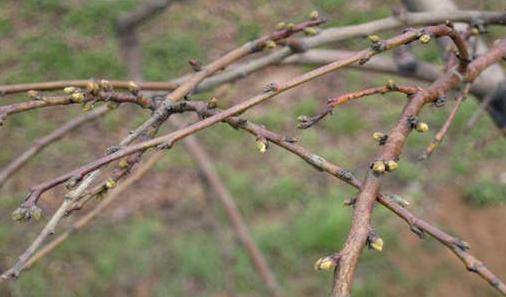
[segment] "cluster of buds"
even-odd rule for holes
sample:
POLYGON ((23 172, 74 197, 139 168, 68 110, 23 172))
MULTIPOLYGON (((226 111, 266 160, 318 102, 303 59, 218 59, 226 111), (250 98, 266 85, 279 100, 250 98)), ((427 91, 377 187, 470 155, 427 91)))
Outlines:
POLYGON ((14 221, 27 221, 31 219, 32 218, 36 220, 40 220, 42 216, 42 212, 41 208, 40 208, 35 205, 34 205, 30 207, 25 207, 23 206, 19 207, 14 211, 12 212, 11 217, 14 221))
POLYGON ((371 166, 370 166, 374 173, 378 175, 383 173, 387 171, 387 172, 391 172, 395 171, 398 167, 398 163, 394 160, 388 160, 386 161, 382 160, 378 160, 373 162, 372 162, 371 166))
POLYGON ((423 122, 415 116, 414 117, 413 115, 408 118, 408 123, 412 129, 414 129, 419 132, 422 133, 429 131, 429 127, 427 123, 423 122))

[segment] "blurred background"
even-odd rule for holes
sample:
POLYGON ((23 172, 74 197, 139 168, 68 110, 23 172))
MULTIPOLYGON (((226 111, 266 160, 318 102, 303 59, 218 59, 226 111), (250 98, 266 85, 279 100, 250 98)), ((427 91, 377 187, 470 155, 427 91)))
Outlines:
MULTIPOLYGON (((194 163, 181 144, 174 147, 143 179, 133 185, 96 220, 15 280, 0 287, 0 296, 225 296, 232 291, 237 296, 264 296, 268 294, 240 243, 236 240, 220 203, 206 199, 208 191, 201 183, 194 163)), ((315 170, 300 159, 274 146, 261 155, 256 148, 254 137, 224 125, 217 125, 196 135, 211 156, 220 176, 233 196, 253 235, 274 273, 285 296, 324 296, 330 291, 332 272, 315 272, 312 265, 317 259, 340 249, 350 226, 351 210, 341 202, 357 193, 351 187, 315 170)), ((479 104, 471 97, 464 104, 443 144, 428 161, 419 162, 416 157, 425 148, 448 115, 453 102, 441 109, 427 108, 421 116, 431 127, 431 133, 411 135, 397 172, 384 179, 383 192, 397 194, 410 201, 413 212, 469 242, 474 253, 502 278, 506 277, 506 205, 506 141, 501 137, 493 137, 496 127, 486 114, 468 135, 463 134, 464 125, 479 104)), ((122 58, 114 22, 121 13, 130 11, 144 2, 137 0, 29 0, 17 1, 1 0, 0 8, 0 84, 91 78, 128 79, 126 63, 122 58)), ((138 29, 142 56, 141 71, 145 80, 169 80, 190 72, 187 60, 196 58, 205 63, 246 42, 271 31, 279 21, 302 21, 315 9, 330 21, 323 27, 355 24, 389 16, 400 1, 358 0, 295 0, 263 1, 190 0, 178 1, 138 29)), ((328 98, 365 87, 380 86, 393 77, 399 83, 425 85, 391 76, 344 69, 297 88, 247 112, 244 116, 282 134, 301 137, 301 144, 331 161, 349 169, 361 178, 377 149, 371 137, 371 132, 389 129, 397 119, 405 98, 399 95, 373 96, 349 103, 335 110, 334 114, 311 129, 298 130, 296 116, 316 114, 328 98)), ((482 280, 472 274, 444 247, 429 237, 420 241, 398 217, 379 207, 375 209, 373 222, 385 243, 383 253, 365 249, 357 273, 355 296, 495 296, 495 291, 482 280)), ((149 116, 148 111, 122 105, 118 110, 82 127, 47 148, 9 180, 0 190, 0 269, 4 270, 12 264, 41 229, 45 221, 22 224, 11 221, 10 214, 21 202, 30 186, 81 165, 99 156, 149 116)), ((6 164, 31 145, 33 141, 84 112, 78 105, 30 111, 10 117, 0 131, 0 166, 6 164)), ((194 96, 194 100, 207 100, 214 95, 220 97, 220 106, 225 108, 256 94, 269 82, 287 80, 316 66, 281 65, 269 67, 240 80, 194 96)), ((461 9, 504 10, 504 2, 498 0, 458 0, 461 9)), ((421 60, 442 65, 439 49, 435 43, 422 47, 416 46, 413 51, 421 60)), ((41 204, 47 215, 56 209, 64 194, 63 187, 48 192, 41 204)), ((357 50, 370 45, 365 37, 327 46, 333 48, 357 50)), ((484 39, 489 42, 506 34, 504 28, 492 27, 484 39)), ((57 233, 88 211, 91 205, 63 222, 57 233)), ((26 93, 1 100, 9 103, 26 100, 26 93)), ((382 37, 392 36, 396 31, 380 33, 382 37)))

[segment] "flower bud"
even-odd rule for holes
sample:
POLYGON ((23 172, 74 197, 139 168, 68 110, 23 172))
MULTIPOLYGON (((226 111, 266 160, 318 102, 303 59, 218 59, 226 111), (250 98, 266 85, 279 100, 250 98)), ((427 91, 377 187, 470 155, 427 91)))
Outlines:
POLYGON ((265 48, 268 49, 273 49, 277 47, 275 46, 277 46, 275 42, 271 40, 269 40, 265 42, 265 48))
POLYGON ((376 43, 382 40, 381 39, 378 35, 369 35, 368 38, 372 43, 376 43))
POLYGON ((80 92, 76 92, 71 95, 71 98, 73 102, 79 103, 83 102, 84 98, 84 94, 80 92))
POLYGON ((422 34, 419 38, 420 42, 423 44, 428 44, 431 40, 431 36, 428 34, 422 34))
POLYGON ((383 161, 377 161, 373 162, 371 167, 375 174, 381 174, 385 172, 385 165, 383 161))
POLYGON ((370 247, 375 250, 379 252, 381 252, 383 248, 384 244, 384 243, 383 239, 377 236, 376 235, 369 243, 370 247))
POLYGON ((93 81, 89 81, 88 83, 87 81, 86 89, 92 94, 97 94, 100 89, 99 85, 95 82, 93 81))
POLYGON ((315 10, 313 11, 311 11, 309 15, 310 19, 313 20, 317 20, 319 17, 319 12, 315 10))
POLYGON ((27 93, 30 98, 35 100, 39 100, 40 99, 39 95, 40 95, 38 91, 34 90, 29 90, 27 93))
POLYGON ((108 91, 113 89, 113 88, 112 84, 107 80, 103 79, 101 80, 100 80, 99 84, 101 88, 108 91))
POLYGON ((110 178, 106 181, 105 185, 107 189, 111 189, 115 187, 116 187, 117 183, 113 178, 110 178))
POLYGON ((425 133, 425 132, 429 131, 429 127, 427 123, 423 122, 418 122, 420 123, 417 123, 415 128, 416 130, 417 131, 421 133, 425 133))
POLYGON ((286 25, 286 29, 290 31, 293 31, 295 27, 295 24, 293 23, 289 23, 286 25))
POLYGON ((337 266, 336 260, 334 258, 327 256, 328 257, 323 257, 317 260, 314 265, 314 269, 318 271, 319 270, 330 270, 336 266, 337 266))
POLYGON ((266 138, 264 137, 258 137, 256 141, 256 146, 260 153, 262 153, 262 154, 266 152, 268 146, 268 142, 266 138))
POLYGON ((118 164, 119 167, 123 169, 128 167, 129 165, 129 163, 127 159, 126 158, 121 160, 120 161, 118 164))
POLYGON ((207 106, 209 107, 207 108, 213 109, 218 107, 218 100, 217 98, 213 96, 208 102, 207 106))
POLYGON ((389 79, 386 84, 387 89, 392 90, 398 89, 397 88, 397 87, 394 80, 390 79, 389 79))
POLYGON ((286 25, 286 23, 284 22, 280 22, 276 25, 276 29, 278 30, 282 30, 285 29, 286 25))
POLYGON ((68 86, 70 87, 66 87, 63 89, 64 93, 69 94, 73 93, 77 91, 78 91, 78 89, 72 86, 68 86))
POLYGON ((85 112, 87 112, 93 109, 94 107, 94 103, 92 102, 84 102, 82 105, 82 110, 85 112))
POLYGON ((378 142, 380 142, 387 138, 387 135, 381 132, 374 132, 372 135, 373 139, 378 142))
POLYGON ((135 81, 130 81, 128 84, 128 89, 132 94, 137 95, 139 93, 140 89, 140 88, 137 83, 133 82, 135 81))
POLYGON ((398 164, 397 162, 393 160, 390 160, 385 163, 386 167, 386 170, 390 172, 394 171, 398 168, 398 164))
POLYGON ((308 36, 313 36, 318 34, 318 32, 315 28, 309 27, 305 28, 304 29, 304 33, 308 36))

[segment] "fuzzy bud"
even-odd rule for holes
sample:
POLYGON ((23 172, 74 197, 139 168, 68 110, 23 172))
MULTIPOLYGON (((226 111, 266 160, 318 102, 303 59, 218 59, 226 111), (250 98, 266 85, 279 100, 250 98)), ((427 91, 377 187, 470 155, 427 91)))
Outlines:
POLYGON ((82 105, 82 110, 85 112, 87 112, 93 109, 94 107, 94 103, 92 102, 84 102, 82 105))
POLYGON ((427 123, 423 122, 418 122, 420 123, 417 123, 415 127, 416 131, 421 132, 419 133, 424 133, 429 131, 429 127, 427 123))
POLYGON ((390 172, 394 171, 398 168, 398 164, 397 162, 393 160, 388 160, 390 161, 385 162, 386 168, 386 170, 390 172))
POLYGON ((286 28, 286 23, 284 22, 280 22, 276 25, 276 29, 278 30, 282 30, 286 28))
POLYGON ((101 88, 108 91, 113 89, 113 88, 112 84, 107 80, 103 79, 101 80, 100 80, 99 84, 101 88))
POLYGON ((258 137, 256 141, 256 146, 259 152, 263 154, 264 153, 265 153, 268 147, 268 142, 266 138, 264 137, 258 137))
POLYGON ((122 159, 118 164, 119 167, 123 169, 127 168, 129 165, 129 163, 127 159, 122 159))
POLYGON ((218 100, 217 98, 213 96, 208 102, 207 107, 211 109, 214 109, 218 107, 218 100))
POLYGON ((69 94, 71 94, 77 91, 78 91, 78 89, 72 86, 68 86, 70 87, 66 87, 63 89, 64 93, 69 94))
POLYGON ((381 39, 378 35, 369 35, 368 38, 372 43, 376 43, 382 40, 381 39))
POLYGON ((383 239, 378 236, 373 237, 375 238, 370 239, 369 244, 370 247, 375 250, 379 252, 381 252, 383 248, 384 244, 384 243, 383 239))
POLYGON ((87 81, 86 89, 92 94, 96 95, 100 89, 99 85, 95 82, 93 81, 89 81, 88 83, 87 81))
POLYGON ((276 48, 277 45, 276 44, 273 40, 269 40, 265 42, 265 48, 268 49, 272 49, 276 48))
POLYGON ((311 11, 309 15, 310 19, 313 20, 317 20, 319 17, 319 12, 315 10, 313 11, 311 11))
POLYGON ((335 258, 334 260, 334 257, 328 256, 327 257, 323 257, 317 260, 314 265, 314 269, 318 271, 321 270, 330 270, 337 266, 337 262, 335 258))
POLYGON ((84 98, 84 94, 80 92, 75 92, 77 93, 73 93, 71 96, 72 101, 76 103, 80 103, 83 102, 84 98))
POLYGON ((109 178, 106 182, 105 185, 107 189, 111 189, 116 187, 117 183, 113 178, 109 178))
POLYGON ((380 132, 374 132, 372 135, 373 139, 376 141, 381 143, 381 142, 385 141, 388 136, 384 133, 380 132))
POLYGON ((40 99, 39 92, 34 90, 29 90, 27 93, 30 98, 35 100, 39 100, 40 99))
POLYGON ((419 38, 420 42, 423 44, 428 44, 431 40, 431 36, 428 34, 422 34, 419 38))
POLYGON ((375 174, 380 174, 384 173, 386 169, 385 165, 383 161, 376 161, 372 163, 371 168, 375 174))
POLYGON ((304 28, 304 33, 308 36, 313 36, 318 34, 318 33, 317 29, 310 27, 306 27, 308 28, 304 28))
POLYGON ((397 89, 397 87, 395 81, 391 79, 389 79, 386 84, 387 89, 392 91, 397 89))
POLYGON ((128 89, 133 95, 137 95, 139 93, 140 89, 139 85, 133 81, 130 81, 128 84, 128 89))
POLYGON ((293 31, 295 27, 295 24, 293 23, 289 23, 286 25, 286 29, 290 31, 293 31))

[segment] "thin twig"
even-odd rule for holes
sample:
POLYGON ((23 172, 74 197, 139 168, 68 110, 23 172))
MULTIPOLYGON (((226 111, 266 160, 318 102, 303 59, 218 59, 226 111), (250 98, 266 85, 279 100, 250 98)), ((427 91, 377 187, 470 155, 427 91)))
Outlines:
MULTIPOLYGON (((1 280, 5 280, 14 277, 18 277, 19 273, 23 270, 27 262, 37 250, 44 242, 46 238, 50 235, 55 233, 55 229, 60 220, 64 217, 67 207, 71 205, 84 191, 89 185, 83 182, 74 190, 70 192, 65 196, 64 200, 60 206, 45 226, 41 232, 32 243, 24 253, 20 256, 18 261, 9 269, 2 274, 0 278, 1 280)), ((91 174, 94 175, 98 175, 98 171, 91 174)))
POLYGON ((50 144, 60 139, 69 133, 80 127, 84 124, 91 122, 95 120, 110 110, 107 106, 103 106, 91 112, 71 120, 66 123, 49 134, 34 141, 33 145, 31 147, 9 163, 0 171, 0 188, 3 186, 7 179, 20 169, 32 158, 50 144))

